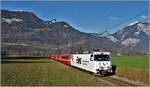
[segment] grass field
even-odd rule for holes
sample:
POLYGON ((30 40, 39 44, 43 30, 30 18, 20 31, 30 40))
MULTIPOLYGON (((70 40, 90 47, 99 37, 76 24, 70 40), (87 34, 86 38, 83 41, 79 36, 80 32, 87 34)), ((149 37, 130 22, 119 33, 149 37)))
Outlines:
MULTIPOLYGON (((32 58, 18 57, 14 57, 10 59, 5 59, 8 61, 3 61, 1 67, 1 84, 7 86, 15 86, 38 85, 40 86, 57 85, 61 86, 66 85, 83 85, 81 86, 90 85, 107 85, 106 83, 102 82, 93 76, 87 73, 66 65, 59 63, 55 61, 51 61, 46 58, 32 58)), ((144 58, 141 56, 113 56, 113 63, 117 65, 117 68, 116 75, 119 76, 131 79, 132 80, 141 82, 145 84, 148 84, 148 58, 144 58)))
POLYGON ((31 85, 42 85, 40 86, 56 85, 60 86, 67 85, 83 85, 81 86, 90 85, 106 85, 106 84, 102 82, 90 75, 77 69, 65 65, 54 61, 51 61, 47 59, 12 59, 14 60, 10 60, 4 63, 2 63, 2 68, 1 66, 2 71, 1 76, 2 79, 1 84, 4 85, 15 86, 20 85, 18 86, 31 85))
POLYGON ((148 69, 149 65, 148 64, 148 56, 132 56, 125 55, 121 56, 112 56, 112 62, 118 66, 122 66, 127 67, 137 68, 148 69))
POLYGON ((148 60, 148 56, 129 56, 125 55, 123 56, 112 56, 112 60, 113 64, 115 64, 117 66, 116 75, 122 77, 123 77, 136 81, 140 82, 144 84, 148 84, 149 78, 148 80, 149 74, 148 69, 149 65, 148 60))

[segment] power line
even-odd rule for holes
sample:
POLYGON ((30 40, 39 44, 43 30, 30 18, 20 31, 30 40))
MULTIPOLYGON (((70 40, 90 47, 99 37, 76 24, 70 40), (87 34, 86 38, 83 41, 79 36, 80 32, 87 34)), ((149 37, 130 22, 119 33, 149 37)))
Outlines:
POLYGON ((147 10, 145 11, 144 11, 132 17, 122 21, 122 22, 119 23, 114 25, 107 28, 105 29, 109 30, 122 24, 126 22, 135 18, 144 14, 148 12, 147 10))

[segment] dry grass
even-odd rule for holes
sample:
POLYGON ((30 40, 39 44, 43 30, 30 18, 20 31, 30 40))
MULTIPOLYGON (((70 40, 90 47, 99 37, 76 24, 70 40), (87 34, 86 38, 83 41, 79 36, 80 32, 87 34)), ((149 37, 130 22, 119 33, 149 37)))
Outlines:
POLYGON ((117 65, 117 69, 116 73, 117 71, 116 75, 118 75, 118 76, 127 78, 131 80, 137 81, 144 84, 148 84, 149 79, 148 64, 149 64, 148 60, 148 56, 136 56, 123 55, 119 56, 113 56, 112 58, 113 64, 117 65))
POLYGON ((116 75, 121 76, 119 77, 124 77, 129 79, 132 80, 142 83, 146 85, 148 85, 149 81, 149 73, 147 69, 136 68, 124 67, 118 66, 117 68, 116 75))
POLYGON ((4 63, 1 66, 1 84, 4 86, 31 86, 29 85, 44 86, 55 85, 59 86, 68 85, 83 85, 81 86, 90 85, 106 85, 105 83, 98 80, 92 76, 86 73, 71 67, 54 61, 50 61, 46 59, 40 59, 36 60, 30 59, 14 59, 4 63))

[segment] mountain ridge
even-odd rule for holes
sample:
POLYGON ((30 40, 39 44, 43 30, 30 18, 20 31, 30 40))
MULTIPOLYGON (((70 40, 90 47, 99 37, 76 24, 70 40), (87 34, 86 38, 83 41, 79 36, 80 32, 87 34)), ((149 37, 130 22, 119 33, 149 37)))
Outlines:
POLYGON ((2 50, 4 53, 7 52, 7 54, 30 55, 47 55, 51 54, 70 53, 74 53, 87 50, 100 49, 100 50, 109 51, 113 54, 120 53, 124 54, 130 52, 121 44, 116 43, 110 39, 113 37, 106 38, 108 37, 100 37, 94 36, 88 33, 82 32, 72 27, 71 25, 64 21, 57 21, 50 23, 44 21, 39 18, 33 13, 28 14, 28 12, 20 12, 5 10, 1 10, 2 14, 1 20, 3 21, 2 24, 2 50))
POLYGON ((121 30, 119 30, 116 32, 112 34, 108 34, 104 36, 102 35, 97 36, 100 37, 105 37, 109 38, 113 41, 114 41, 123 45, 128 49, 131 51, 139 52, 143 53, 147 53, 148 55, 148 38, 150 34, 150 28, 148 23, 145 22, 141 23, 143 22, 139 22, 135 21, 137 22, 132 23, 125 27, 121 30))

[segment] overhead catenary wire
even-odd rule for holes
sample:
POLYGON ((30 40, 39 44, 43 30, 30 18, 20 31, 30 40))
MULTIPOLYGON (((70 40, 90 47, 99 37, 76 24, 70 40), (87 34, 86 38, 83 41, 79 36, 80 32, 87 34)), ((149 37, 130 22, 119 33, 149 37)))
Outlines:
POLYGON ((106 30, 110 30, 120 25, 129 21, 142 15, 148 12, 147 10, 144 11, 134 16, 122 21, 121 22, 114 25, 106 28, 106 30))

